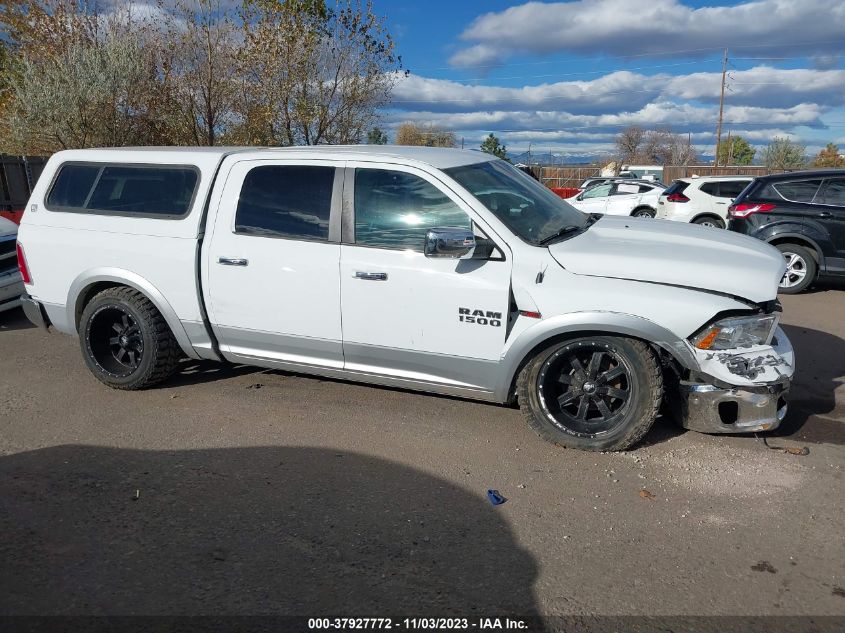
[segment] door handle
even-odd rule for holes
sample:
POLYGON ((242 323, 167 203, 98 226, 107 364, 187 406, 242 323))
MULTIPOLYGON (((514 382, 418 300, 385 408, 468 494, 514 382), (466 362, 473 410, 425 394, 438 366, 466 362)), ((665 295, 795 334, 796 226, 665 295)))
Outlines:
POLYGON ((816 217, 823 218, 831 218, 833 213, 824 211, 825 212, 819 212, 816 217))
POLYGON ((388 277, 387 273, 379 272, 369 272, 357 271, 353 274, 356 279, 367 280, 382 281, 386 281, 388 277))
POLYGON ((716 204, 724 205, 728 204, 727 202, 723 201, 716 201, 716 204))
POLYGON ((231 258, 222 256, 218 258, 218 263, 223 265, 234 266, 248 266, 248 259, 242 258, 231 258))

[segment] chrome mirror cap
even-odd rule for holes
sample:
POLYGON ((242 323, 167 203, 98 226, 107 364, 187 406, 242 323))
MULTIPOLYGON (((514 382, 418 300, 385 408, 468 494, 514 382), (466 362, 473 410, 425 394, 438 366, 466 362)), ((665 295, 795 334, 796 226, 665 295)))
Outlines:
POLYGON ((424 253, 426 257, 435 258, 470 259, 473 255, 476 245, 475 237, 471 230, 452 228, 435 228, 427 231, 425 240, 424 253))

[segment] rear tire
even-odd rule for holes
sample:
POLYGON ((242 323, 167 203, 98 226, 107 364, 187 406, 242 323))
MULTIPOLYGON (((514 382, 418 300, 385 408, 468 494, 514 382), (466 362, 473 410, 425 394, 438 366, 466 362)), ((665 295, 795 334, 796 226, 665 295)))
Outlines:
POLYGON ((542 351, 529 361, 520 374, 517 384, 520 409, 530 425, 543 439, 567 447, 593 451, 620 451, 629 448, 642 439, 654 423, 662 399, 663 387, 660 367, 652 350, 642 341, 612 336, 597 336, 574 339, 557 343, 542 351))
POLYGON ((815 280, 818 268, 815 259, 810 251, 806 248, 797 244, 785 243, 776 246, 782 253, 787 264, 787 269, 779 285, 778 293, 787 294, 797 294, 806 290, 815 280))
POLYGON ((725 221, 716 216, 703 216, 695 219, 692 223, 701 226, 709 227, 714 228, 725 229, 726 227, 725 221))
POLYGON ((148 298, 138 291, 127 287, 113 287, 98 293, 86 306, 81 316, 79 330, 80 345, 85 363, 97 379, 114 389, 133 390, 144 389, 166 380, 175 370, 182 353, 164 318, 148 298))

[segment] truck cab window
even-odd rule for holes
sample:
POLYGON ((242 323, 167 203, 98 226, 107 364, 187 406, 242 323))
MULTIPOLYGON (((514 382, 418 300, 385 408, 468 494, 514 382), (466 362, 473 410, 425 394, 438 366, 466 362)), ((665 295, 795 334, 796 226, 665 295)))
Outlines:
POLYGON ((426 233, 430 228, 461 228, 472 230, 471 220, 459 207, 433 185, 418 176, 406 172, 376 169, 356 169, 355 180, 355 236, 357 245, 408 250, 422 251, 426 233))
POLYGON ((262 236, 327 241, 335 167, 299 165, 266 165, 253 168, 247 173, 241 191, 235 219, 235 233, 262 236))

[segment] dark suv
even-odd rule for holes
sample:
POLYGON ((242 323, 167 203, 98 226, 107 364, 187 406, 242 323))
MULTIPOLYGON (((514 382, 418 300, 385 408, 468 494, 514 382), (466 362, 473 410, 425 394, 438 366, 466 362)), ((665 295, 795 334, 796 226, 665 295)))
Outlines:
POLYGON ((825 170, 796 172, 760 177, 751 182, 729 208, 729 229, 766 241, 779 249, 786 259, 787 269, 780 285, 780 293, 795 294, 807 289, 817 277, 845 277, 845 170, 830 169, 825 170))

